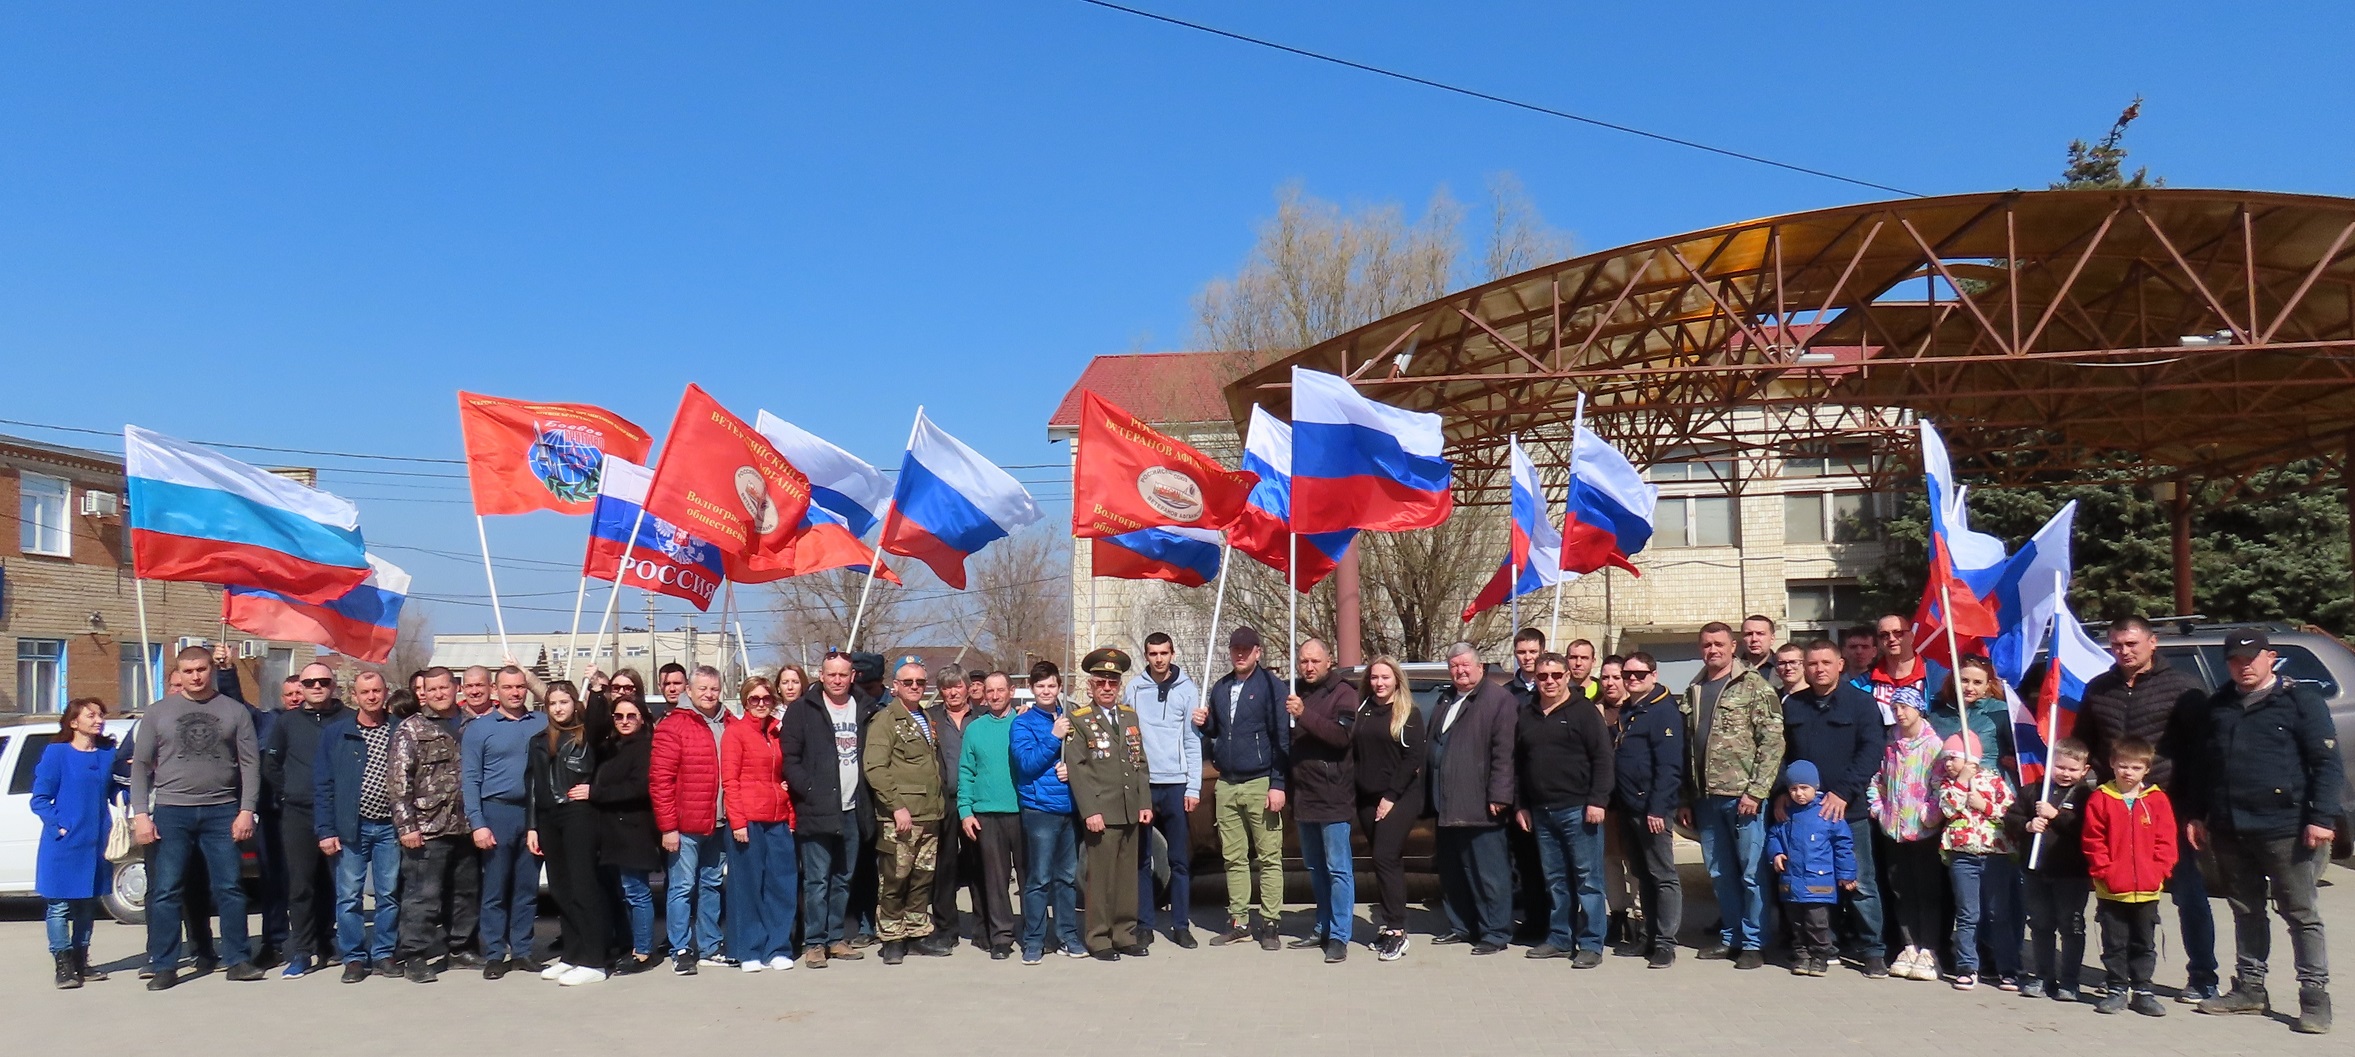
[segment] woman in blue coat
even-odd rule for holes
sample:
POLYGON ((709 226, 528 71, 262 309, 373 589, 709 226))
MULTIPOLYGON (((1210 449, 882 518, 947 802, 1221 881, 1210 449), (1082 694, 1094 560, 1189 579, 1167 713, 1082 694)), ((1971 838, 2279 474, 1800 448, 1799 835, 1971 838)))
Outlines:
POLYGON ((108 808, 113 757, 112 740, 104 735, 104 704, 96 698, 77 698, 61 714, 59 739, 46 747, 35 768, 31 808, 42 824, 36 862, 35 891, 46 900, 48 943, 55 962, 55 985, 62 990, 81 987, 84 980, 104 980, 105 974, 91 969, 88 954, 99 896, 110 884, 110 866, 103 855, 110 827, 108 808))

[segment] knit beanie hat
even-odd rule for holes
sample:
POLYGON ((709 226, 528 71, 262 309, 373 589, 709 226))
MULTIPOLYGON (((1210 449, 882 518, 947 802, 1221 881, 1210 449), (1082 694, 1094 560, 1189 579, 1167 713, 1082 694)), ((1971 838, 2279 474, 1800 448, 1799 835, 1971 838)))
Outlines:
POLYGON ((1812 787, 1820 787, 1820 776, 1817 768, 1811 761, 1799 760, 1789 764, 1784 773, 1785 785, 1804 785, 1812 787))
POLYGON ((1976 761, 1982 756, 1981 743, 1974 733, 1965 730, 1947 738, 1943 744, 1942 756, 1960 756, 1976 761))

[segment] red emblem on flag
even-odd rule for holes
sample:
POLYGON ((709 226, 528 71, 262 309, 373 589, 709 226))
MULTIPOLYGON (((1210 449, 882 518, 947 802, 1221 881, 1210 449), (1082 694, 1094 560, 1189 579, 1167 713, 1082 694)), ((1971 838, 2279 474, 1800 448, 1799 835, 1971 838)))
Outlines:
POLYGON ((663 448, 644 509, 722 550, 771 567, 789 567, 794 541, 802 534, 810 497, 808 478, 756 431, 696 386, 689 384, 663 448))
POLYGON ((1153 527, 1221 528, 1233 521, 1243 508, 1258 477, 1254 473, 1229 470, 1191 446, 1152 429, 1146 422, 1091 391, 1084 392, 1074 478, 1073 535, 1081 538, 1108 537, 1153 527))
POLYGON ((653 440, 646 431, 614 413, 593 405, 528 402, 461 392, 457 396, 474 508, 481 515, 519 514, 542 509, 568 514, 588 514, 597 494, 604 456, 610 454, 638 463, 645 462, 653 440))

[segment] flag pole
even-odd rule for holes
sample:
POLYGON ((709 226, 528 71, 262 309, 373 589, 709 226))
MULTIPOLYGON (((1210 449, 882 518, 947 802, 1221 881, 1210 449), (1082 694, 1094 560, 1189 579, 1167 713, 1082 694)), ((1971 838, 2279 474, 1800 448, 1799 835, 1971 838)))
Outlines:
MULTIPOLYGON (((629 553, 645 520, 645 509, 641 505, 617 562, 608 602, 600 621, 593 643, 603 639, 606 630, 618 611, 618 595, 627 571, 632 560, 629 553)), ((619 671, 623 665, 617 629, 613 658, 614 668, 609 676, 619 671)), ((592 668, 596 646, 592 645, 592 668)), ((584 586, 587 575, 584 570, 584 586)))
POLYGON ((1521 561, 1512 544, 1512 535, 1514 528, 1514 514, 1511 508, 1512 462, 1511 453, 1517 446, 1517 433, 1508 433, 1508 563, 1508 587, 1509 623, 1508 634, 1517 636, 1520 628, 1518 616, 1520 594, 1518 590, 1521 561))
MULTIPOLYGON (((855 652, 859 632, 863 622, 863 616, 876 575, 885 538, 888 534, 891 520, 896 514, 896 481, 894 499, 886 506, 884 518, 870 561, 850 630, 844 652, 855 652)), ((912 423, 906 450, 911 450, 924 418, 924 405, 919 405, 912 423)), ((905 462, 905 449, 903 455, 903 469, 905 462)))
MULTIPOLYGON (((2053 590, 2056 601, 2050 626, 2047 681, 2058 679, 2060 672, 2060 616, 2064 612, 2065 596, 2060 572, 2056 569, 2053 573, 2053 590)), ((2039 804, 2048 801, 2052 790, 2052 762, 2057 734, 2059 703, 2057 684, 2054 688, 2054 702, 2048 713, 2044 735, 2044 757, 2039 804)), ((2038 832, 2033 839, 2027 865, 2030 871, 2038 867, 2045 832, 2038 832)))
POLYGON ((503 655, 512 657, 512 650, 509 644, 501 606, 499 601, 487 538, 484 516, 478 512, 475 516, 490 598, 503 655))
MULTIPOLYGON (((1571 454, 1566 471, 1564 527, 1567 528, 1569 503, 1575 486, 1575 455, 1577 448, 1577 432, 1582 427, 1585 393, 1581 391, 1576 395, 1571 443, 1571 454)), ((1558 639, 1561 602, 1564 584, 1564 579, 1557 568, 1552 601, 1552 619, 1549 630, 1549 646, 1558 639)), ((1561 650, 1557 644, 1554 649, 1561 650)))
POLYGON ((1298 533, 1292 530, 1288 517, 1287 523, 1288 539, 1287 576, 1288 614, 1288 654, 1284 670, 1289 678, 1293 672, 1297 653, 1299 631, 1298 626, 1297 551, 1298 533))
POLYGON ((154 663, 152 640, 150 636, 146 601, 144 591, 144 579, 135 577, 134 582, 141 639, 142 663, 147 670, 150 695, 149 702, 151 706, 162 697, 159 666, 154 663))
POLYGON ((1209 628, 1206 638, 1204 665, 1198 674, 1197 683, 1201 682, 1214 668, 1217 631, 1223 617, 1223 605, 1227 584, 1228 564, 1231 560, 1231 545, 1222 531, 1222 557, 1209 628))
POLYGON ((573 677, 577 650, 578 633, 585 600, 585 595, 588 578, 584 572, 576 589, 576 602, 567 646, 565 672, 565 678, 569 680, 573 677))

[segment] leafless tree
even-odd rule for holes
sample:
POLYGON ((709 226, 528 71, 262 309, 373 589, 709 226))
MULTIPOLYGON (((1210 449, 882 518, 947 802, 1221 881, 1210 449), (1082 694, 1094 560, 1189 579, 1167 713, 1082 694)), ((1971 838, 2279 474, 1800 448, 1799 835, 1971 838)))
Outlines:
POLYGON ((433 652, 433 637, 428 614, 419 606, 413 604, 404 606, 398 621, 395 644, 389 660, 379 669, 388 673, 396 686, 402 686, 408 674, 427 667, 433 652))
MULTIPOLYGON (((1289 184, 1278 192, 1277 214, 1260 228, 1255 246, 1235 276, 1211 281, 1196 298, 1197 337, 1203 347, 1234 351, 1233 376, 1355 327, 1437 298, 1454 288, 1511 275, 1568 255, 1568 236, 1548 227, 1516 178, 1500 173, 1489 180, 1487 207, 1479 219, 1481 252, 1475 261, 1464 261, 1465 210, 1441 188, 1415 222, 1394 204, 1346 210, 1289 184)), ((1446 644, 1464 637, 1485 648, 1510 640, 1503 611, 1483 615, 1466 628, 1459 614, 1494 572, 1508 534, 1501 493, 1478 505, 1466 502, 1506 487, 1501 474, 1494 480, 1457 479, 1458 512, 1446 525, 1399 534, 1364 533, 1357 539, 1363 588, 1361 641, 1368 656, 1387 652, 1410 660, 1435 660, 1446 644)), ((1281 574, 1240 557, 1230 566, 1224 625, 1255 624, 1279 654, 1287 634, 1287 588, 1281 574)), ((1330 580, 1300 598, 1301 634, 1329 637, 1334 629, 1334 590, 1330 580)), ((1184 599, 1207 614, 1214 600, 1205 590, 1184 599)))
POLYGON ((860 649, 886 651, 906 643, 910 638, 940 623, 941 617, 925 604, 943 589, 921 565, 910 561, 889 562, 904 583, 898 586, 880 578, 873 581, 863 617, 857 617, 861 594, 868 576, 842 568, 781 580, 768 586, 766 611, 771 618, 771 654, 780 663, 802 663, 828 650, 850 644, 854 617, 859 618, 856 644, 860 649))
POLYGON ((1070 556, 1061 527, 1049 522, 990 545, 969 563, 970 644, 1009 671, 1018 671, 1036 659, 1061 660, 1071 627, 1070 556))

